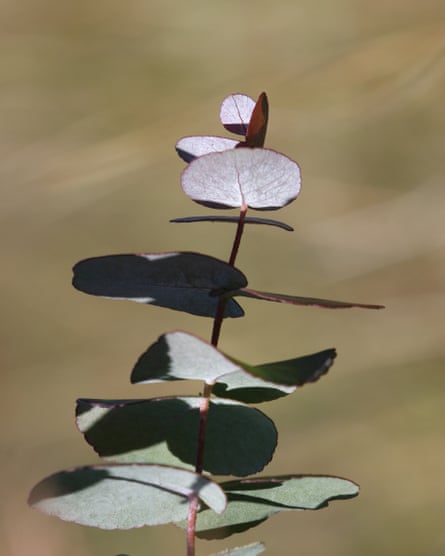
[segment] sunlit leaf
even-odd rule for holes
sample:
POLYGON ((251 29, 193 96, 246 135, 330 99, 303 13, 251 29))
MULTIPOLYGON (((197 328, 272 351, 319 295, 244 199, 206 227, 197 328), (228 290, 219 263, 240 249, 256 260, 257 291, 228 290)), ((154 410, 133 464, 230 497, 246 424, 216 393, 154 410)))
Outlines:
POLYGON ((228 499, 228 505, 223 514, 217 516, 212 512, 205 509, 198 514, 197 527, 197 535, 202 538, 211 539, 224 538, 258 525, 274 514, 282 511, 301 510, 316 510, 327 506, 329 501, 352 498, 358 495, 359 489, 358 485, 348 480, 337 477, 295 475, 247 479, 220 484, 225 491, 228 499))
POLYGON ((191 334, 178 330, 161 336, 138 360, 132 372, 131 383, 147 383, 174 380, 202 380, 209 384, 214 383, 217 378, 228 373, 239 370, 239 366, 228 358, 211 344, 191 334))
POLYGON ((251 117, 255 106, 255 101, 247 95, 241 94, 232 94, 225 98, 222 103, 220 111, 220 118, 221 122, 226 129, 231 132, 242 136, 246 135, 251 117))
POLYGON ((236 296, 240 296, 263 300, 293 305, 316 306, 326 308, 352 308, 354 307, 372 309, 381 309, 385 306, 372 304, 366 304, 351 302, 337 301, 308 297, 302 297, 284 294, 258 291, 251 289, 244 288, 236 293, 236 296))
POLYGON ((205 155, 194 160, 186 167, 182 174, 181 179, 183 190, 191 199, 200 204, 214 208, 239 208, 246 205, 252 209, 263 210, 276 210, 292 202, 298 195, 301 183, 299 167, 295 162, 280 153, 268 149, 254 148, 243 148, 205 155))
MULTIPOLYGON (((160 253, 110 255, 86 259, 79 262, 74 266, 73 284, 76 289, 89 294, 108 298, 123 299, 165 307, 201 316, 215 317, 218 298, 209 294, 228 292, 248 283, 245 276, 238 270, 224 262, 203 254, 188 252, 160 253)), ((233 300, 229 299, 225 311, 225 317, 240 317, 244 314, 240 306, 233 300)))
MULTIPOLYGON (((197 397, 163 398, 147 400, 78 400, 76 410, 76 421, 79 429, 98 454, 108 460, 123 463, 164 463, 181 466, 194 466, 196 462, 200 413, 199 409, 204 399, 197 397)), ((204 471, 217 475, 245 476, 260 471, 271 460, 277 441, 277 433, 273 422, 259 410, 228 400, 211 399, 209 407, 204 458, 204 471)))
POLYGON ((190 162, 197 157, 214 152, 220 152, 234 148, 238 145, 239 141, 227 138, 212 136, 188 136, 180 139, 177 143, 175 148, 179 156, 186 162, 190 162))
POLYGON ((328 371, 336 356, 336 351, 332 349, 292 359, 258 365, 250 365, 226 355, 208 342, 186 332, 178 330, 163 335, 142 354, 132 371, 131 383, 148 383, 177 380, 202 380, 209 384, 215 384, 212 391, 215 395, 248 403, 257 403, 274 399, 294 392, 297 386, 315 381, 328 371))
POLYGON ((31 506, 46 513, 74 523, 108 529, 127 529, 149 525, 159 525, 185 519, 188 511, 188 500, 191 495, 196 495, 215 512, 223 512, 226 502, 224 492, 217 484, 202 476, 190 471, 157 465, 96 465, 58 472, 44 479, 33 488, 28 501, 31 506))
POLYGON ((264 552, 265 548, 264 543, 256 542, 258 543, 253 543, 245 546, 237 547, 225 550, 221 552, 216 553, 210 556, 256 556, 264 552))
MULTIPOLYGON (((175 223, 183 223, 204 222, 206 221, 213 222, 239 223, 239 216, 209 215, 211 216, 194 216, 171 219, 170 222, 175 223)), ((244 217, 244 224, 254 224, 274 226, 287 231, 294 231, 294 228, 287 224, 276 220, 254 217, 244 217)))

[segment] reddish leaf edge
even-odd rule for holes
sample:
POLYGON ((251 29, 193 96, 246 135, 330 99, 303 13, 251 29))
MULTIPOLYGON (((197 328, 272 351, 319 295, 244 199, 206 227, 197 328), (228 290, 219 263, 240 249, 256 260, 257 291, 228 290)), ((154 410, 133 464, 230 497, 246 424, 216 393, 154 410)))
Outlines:
POLYGON ((230 296, 238 296, 274 302, 294 305, 307 306, 315 306, 332 309, 353 308, 378 309, 385 309, 384 305, 339 301, 318 298, 294 296, 285 294, 258 291, 248 288, 243 288, 234 292, 230 292, 230 296))
MULTIPOLYGON (((209 216, 201 216, 181 217, 169 220, 172 223, 188 223, 209 221, 212 222, 218 222, 239 223, 239 216, 215 216, 211 215, 209 216)), ((267 225, 277 227, 286 231, 294 231, 294 228, 287 224, 277 220, 254 217, 245 217, 244 223, 252 224, 267 225)))

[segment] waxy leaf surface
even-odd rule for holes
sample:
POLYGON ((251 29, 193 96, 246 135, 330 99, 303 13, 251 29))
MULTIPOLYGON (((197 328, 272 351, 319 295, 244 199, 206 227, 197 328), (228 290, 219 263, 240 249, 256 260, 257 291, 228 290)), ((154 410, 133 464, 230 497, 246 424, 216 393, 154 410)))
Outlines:
POLYGON ((248 403, 256 403, 272 400, 295 391, 296 387, 315 381, 328 371, 336 356, 335 350, 331 349, 297 358, 254 366, 229 357, 209 343, 191 334, 179 330, 162 335, 138 360, 132 372, 131 383, 147 383, 176 380, 202 380, 209 384, 215 384, 212 392, 218 396, 248 403))
POLYGON ((184 192, 197 203, 214 208, 239 208, 245 206, 259 210, 276 210, 292 202, 298 195, 301 185, 300 170, 296 163, 284 155, 268 149, 254 148, 240 148, 221 152, 208 154, 193 160, 184 170, 181 177, 181 181, 184 192))
POLYGON ((221 104, 220 113, 220 120, 224 127, 229 131, 238 135, 246 136, 250 120, 256 104, 252 98, 243 94, 232 94, 225 98, 221 104))
POLYGON ((186 518, 188 510, 188 500, 191 495, 196 495, 215 512, 222 512, 226 504, 226 497, 220 486, 210 480, 191 471, 156 465, 96 465, 58 472, 44 479, 35 486, 30 495, 29 502, 31 506, 46 513, 74 523, 108 529, 127 529, 149 525, 158 525, 174 522, 186 518))
MULTIPOLYGON (((215 292, 221 293, 230 291, 248 284, 245 276, 238 270, 224 262, 203 254, 188 252, 172 253, 123 254, 91 258, 80 261, 74 267, 73 285, 76 289, 89 294, 108 298, 123 299, 165 307, 201 316, 215 317, 218 300, 215 292)), ((244 314, 240 306, 234 300, 228 299, 224 317, 240 317, 244 314)))
POLYGON ((246 530, 259 524, 274 514, 282 511, 301 510, 316 510, 327 506, 329 501, 339 499, 347 499, 357 496, 359 489, 358 485, 348 480, 336 477, 322 476, 296 476, 270 477, 229 482, 220 484, 227 494, 228 504, 223 514, 217 516, 212 512, 205 509, 198 514, 197 527, 197 533, 198 537, 209 539, 224 538, 232 534, 246 530))
MULTIPOLYGON (((123 463, 161 463, 180 466, 195 466, 197 452, 200 409, 203 399, 198 397, 182 397, 178 398, 162 398, 147 400, 78 400, 76 410, 76 421, 79 429, 98 454, 108 460, 123 463)), ((259 410, 232 401, 212 399, 209 407, 204 458, 204 471, 217 475, 245 476, 260 471, 271 460, 277 441, 277 433, 273 422, 259 410)))
POLYGON ((215 152, 220 152, 234 148, 238 145, 239 141, 227 138, 212 136, 188 136, 180 139, 176 144, 176 150, 179 156, 187 163, 198 157, 215 152))
POLYGON ((239 366, 232 361, 211 344, 191 334, 178 330, 161 336, 138 360, 132 372, 131 383, 148 383, 175 380, 202 380, 209 384, 214 383, 217 378, 228 373, 240 370, 239 366))

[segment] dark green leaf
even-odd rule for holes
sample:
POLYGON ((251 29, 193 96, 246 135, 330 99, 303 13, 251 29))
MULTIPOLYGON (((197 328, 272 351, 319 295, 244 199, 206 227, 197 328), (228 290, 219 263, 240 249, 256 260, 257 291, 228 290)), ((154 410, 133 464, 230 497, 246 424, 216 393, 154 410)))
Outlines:
MULTIPOLYGON (((201 316, 214 317, 219 299, 215 294, 219 295, 247 285, 246 277, 238 270, 224 262, 203 254, 187 252, 177 253, 151 253, 134 255, 128 254, 98 257, 82 260, 74 266, 73 284, 76 289, 92 295, 118 299, 124 299, 161 306, 201 316)), ((234 300, 229 299, 225 311, 225 317, 243 317, 243 311, 234 300)))
MULTIPOLYGON (((77 425, 87 441, 102 458, 122 463, 161 463, 182 466, 195 466, 199 425, 199 408, 203 399, 196 397, 177 398, 163 398, 148 400, 78 400, 76 409, 77 425)), ((228 400, 212 399, 209 407, 204 458, 204 471, 217 475, 245 476, 260 471, 271 460, 277 441, 277 433, 273 422, 259 410, 228 400)))
MULTIPOLYGON (((239 216, 234 216, 212 215, 210 216, 198 216, 186 217, 171 219, 170 222, 175 223, 184 223, 203 222, 207 221, 211 222, 215 222, 238 223, 239 219, 239 216)), ((287 231, 295 231, 292 227, 285 223, 276 220, 254 217, 244 217, 244 224, 255 224, 275 226, 287 231)))

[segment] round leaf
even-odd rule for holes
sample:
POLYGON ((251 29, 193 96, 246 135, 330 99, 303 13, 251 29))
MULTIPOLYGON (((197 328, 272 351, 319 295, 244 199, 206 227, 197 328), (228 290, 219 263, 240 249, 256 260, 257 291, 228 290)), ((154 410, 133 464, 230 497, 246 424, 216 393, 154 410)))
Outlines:
POLYGON ((210 136, 189 136, 180 139, 177 143, 175 148, 179 156, 186 162, 190 162, 197 157, 214 152, 220 152, 234 148, 238 145, 239 141, 227 138, 210 136))
MULTIPOLYGON (((157 305, 201 316, 214 317, 219 300, 217 295, 233 290, 248 284, 245 276, 238 270, 224 262, 206 255, 190 252, 173 253, 123 254, 90 258, 78 262, 74 267, 73 285, 78 290, 93 295, 117 299, 125 299, 138 302, 157 305)), ((228 299, 224 317, 240 317, 244 314, 239 305, 232 299, 228 299)))
POLYGON ((149 525, 157 525, 174 522, 186 518, 188 510, 187 501, 191 495, 196 495, 208 506, 217 512, 222 512, 226 504, 225 494, 217 484, 204 477, 190 471, 155 465, 99 465, 72 469, 59 472, 44 479, 35 486, 30 495, 29 502, 32 507, 64 520, 105 529, 127 529, 149 525))
MULTIPOLYGON (((179 398, 162 398, 147 400, 78 400, 76 410, 76 421, 79 429, 101 457, 120 463, 165 463, 182 466, 195 466, 197 452, 201 397, 183 397, 179 398)), ((277 443, 277 433, 273 422, 259 410, 228 400, 211 399, 209 407, 204 458, 204 471, 217 475, 245 476, 260 471, 271 459, 277 443)))
POLYGON ((215 208, 239 208, 246 205, 252 209, 263 210, 273 210, 278 209, 292 202, 298 195, 301 183, 299 166, 293 161, 280 153, 268 149, 254 148, 241 148, 217 153, 208 154, 194 160, 184 170, 181 178, 183 190, 191 199, 200 204, 215 208))
POLYGON ((248 96, 243 94, 232 94, 225 98, 221 104, 220 113, 220 118, 221 122, 226 129, 231 132, 242 136, 246 135, 251 117, 256 104, 254 100, 248 96))
POLYGON ((316 510, 327 506, 330 500, 353 498, 358 495, 359 489, 358 485, 344 478, 325 476, 301 476, 296 475, 248 479, 220 484, 225 490, 228 500, 228 504, 224 513, 218 516, 211 512, 204 510, 198 514, 197 525, 197 533, 198 537, 209 539, 223 538, 255 526, 261 523, 274 514, 282 511, 301 510, 316 510))
POLYGON ((214 383, 217 378, 228 373, 240 370, 239 366, 234 363, 211 344, 191 334, 181 331, 176 331, 162 335, 139 359, 132 372, 131 383, 149 383, 173 380, 202 380, 209 384, 214 383))

